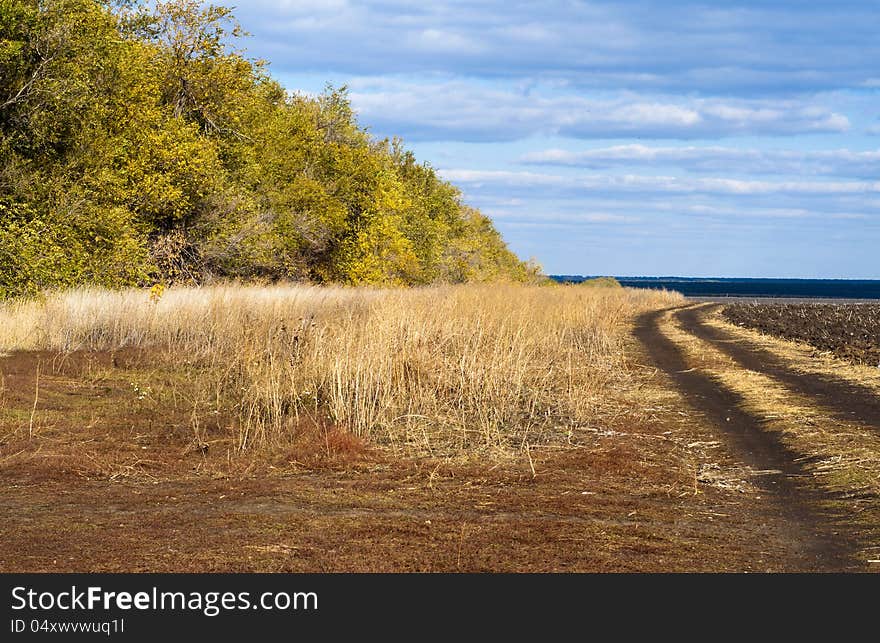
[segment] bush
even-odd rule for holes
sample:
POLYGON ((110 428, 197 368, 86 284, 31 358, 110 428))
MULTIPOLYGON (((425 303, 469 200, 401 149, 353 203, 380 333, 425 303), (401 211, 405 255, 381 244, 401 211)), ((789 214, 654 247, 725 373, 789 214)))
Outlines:
POLYGON ((488 218, 463 204, 459 191, 404 149, 400 141, 374 141, 357 122, 344 88, 329 87, 321 97, 291 96, 233 44, 241 32, 230 10, 190 0, 172 0, 153 5, 85 0, 0 0, 0 194, 5 195, 0 223, 0 296, 31 294, 45 288, 78 284, 122 285, 186 280, 194 283, 215 277, 329 281, 356 284, 415 284, 533 278, 536 268, 524 264, 509 250, 488 218))

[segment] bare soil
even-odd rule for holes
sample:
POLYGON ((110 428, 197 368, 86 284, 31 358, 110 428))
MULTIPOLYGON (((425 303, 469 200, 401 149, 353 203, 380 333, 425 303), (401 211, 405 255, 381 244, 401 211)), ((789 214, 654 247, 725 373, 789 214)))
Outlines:
POLYGON ((708 342, 738 362, 743 368, 772 376, 793 391, 811 397, 843 419, 858 421, 880 432, 880 397, 872 390, 853 382, 813 373, 802 373, 793 368, 771 352, 738 339, 721 329, 703 323, 702 318, 713 310, 711 306, 702 308, 688 308, 676 314, 686 331, 708 342))
MULTIPOLYGON (((693 406, 700 410, 733 452, 755 470, 765 473, 755 479, 767 495, 768 504, 772 504, 788 524, 789 536, 801 545, 806 554, 814 558, 817 569, 829 571, 847 571, 860 568, 854 555, 862 548, 857 536, 844 521, 844 513, 831 509, 820 491, 802 482, 809 476, 800 463, 800 457, 784 445, 776 434, 764 430, 760 419, 744 410, 744 402, 736 393, 723 387, 697 369, 690 368, 681 349, 659 330, 658 321, 664 311, 646 313, 640 318, 635 334, 647 349, 654 363, 665 372, 693 406)), ((699 309, 690 308, 677 314, 692 323, 683 325, 685 331, 692 332, 691 326, 700 324, 696 319, 699 309)))
POLYGON ((730 322, 783 338, 807 343, 822 351, 828 351, 841 358, 855 363, 880 366, 880 304, 794 303, 790 304, 776 303, 736 303, 725 306, 723 314, 730 322))
MULTIPOLYGON (((671 399, 648 409, 643 416, 624 415, 599 427, 584 427, 568 448, 537 448, 512 457, 414 458, 381 446, 367 446, 332 427, 311 427, 281 449, 249 455, 234 453, 225 430, 228 418, 198 418, 197 431, 188 401, 166 396, 189 375, 156 370, 148 353, 132 351, 115 353, 15 354, 0 358, 0 508, 0 571, 311 571, 801 571, 849 569, 849 535, 834 543, 835 523, 785 476, 759 483, 708 474, 739 472, 746 448, 736 442, 720 445, 717 413, 701 415, 671 399)), ((644 372, 645 392, 670 385, 665 373, 633 363, 644 372)), ((675 371, 676 364, 655 353, 659 367, 675 371)), ((761 466, 779 464, 758 453, 755 462, 761 466)), ((641 334, 650 349, 657 337, 641 334)))

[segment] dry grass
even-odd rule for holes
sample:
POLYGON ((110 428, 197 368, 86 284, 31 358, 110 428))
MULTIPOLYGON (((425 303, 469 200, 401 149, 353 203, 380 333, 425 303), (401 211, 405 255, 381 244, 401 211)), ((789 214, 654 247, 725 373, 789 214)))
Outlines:
POLYGON ((461 450, 504 450, 571 438, 574 433, 632 405, 625 397, 634 387, 624 346, 633 319, 640 312, 681 303, 680 295, 641 290, 506 285, 443 287, 408 290, 345 289, 286 285, 270 287, 225 286, 197 289, 171 289, 158 298, 138 289, 118 292, 84 289, 47 295, 42 301, 11 302, 0 307, 0 351, 47 350, 63 352, 134 347, 154 351, 168 368, 188 368, 199 391, 193 414, 196 427, 199 413, 228 416, 239 449, 290 441, 309 426, 344 431, 366 441, 437 454, 461 450))

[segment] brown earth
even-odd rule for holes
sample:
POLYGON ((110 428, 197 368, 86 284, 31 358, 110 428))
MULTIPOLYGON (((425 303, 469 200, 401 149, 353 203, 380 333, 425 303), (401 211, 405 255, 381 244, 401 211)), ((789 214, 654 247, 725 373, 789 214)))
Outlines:
POLYGON ((859 364, 880 365, 880 304, 794 303, 731 303, 724 307, 723 315, 732 323, 791 340, 801 341, 811 345, 822 351, 828 351, 841 358, 859 364))
POLYGON ((641 380, 645 411, 580 430, 568 448, 535 447, 510 457, 411 458, 381 446, 368 447, 333 427, 304 427, 296 441, 280 449, 249 455, 234 452, 225 428, 230 418, 196 418, 189 401, 172 394, 189 375, 158 370, 149 354, 136 351, 73 354, 23 353, 0 357, 0 508, 0 571, 826 571, 863 569, 853 558, 860 537, 840 515, 842 507, 806 481, 796 457, 762 431, 732 395, 687 370, 675 345, 657 332, 655 317, 642 318, 631 348, 641 380))
POLYGON ((806 395, 817 401, 843 419, 858 421, 880 432, 880 400, 875 391, 857 383, 828 376, 800 372, 769 351, 737 339, 729 332, 703 323, 702 318, 718 307, 709 306, 701 308, 688 308, 676 314, 684 329, 691 334, 707 341, 731 357, 745 369, 770 375, 781 382, 794 392, 806 395))
MULTIPOLYGON (((773 504, 790 526, 790 536, 802 543, 805 550, 815 557, 819 569, 843 571, 858 568, 854 557, 860 546, 839 515, 823 507, 823 495, 813 488, 797 483, 808 474, 798 462, 799 457, 783 444, 777 435, 763 430, 760 420, 744 410, 744 401, 734 392, 723 387, 697 369, 690 368, 681 349, 658 329, 658 320, 663 312, 643 314, 636 328, 636 335, 649 351, 654 362, 665 371, 692 404, 702 411, 733 452, 755 470, 767 472, 755 480, 768 495, 768 503, 773 504)), ((678 314, 693 313, 694 308, 678 314)))
POLYGON ((326 431, 280 452, 255 458, 228 455, 217 426, 204 433, 207 450, 193 446, 184 412, 141 408, 130 383, 148 377, 155 388, 172 375, 150 372, 148 356, 133 353, 78 354, 62 358, 48 354, 19 354, 4 358, 3 435, 0 445, 0 502, 5 520, 0 523, 0 570, 11 571, 564 571, 759 570, 815 569, 815 557, 790 537, 788 521, 746 485, 726 487, 702 482, 702 468, 736 466, 726 454, 701 455, 700 448, 683 446, 711 438, 696 425, 668 422, 661 412, 642 421, 590 433, 581 445, 564 451, 532 450, 529 459, 491 462, 402 458, 383 449, 367 449, 326 431), (38 363, 41 381, 32 425, 38 363))

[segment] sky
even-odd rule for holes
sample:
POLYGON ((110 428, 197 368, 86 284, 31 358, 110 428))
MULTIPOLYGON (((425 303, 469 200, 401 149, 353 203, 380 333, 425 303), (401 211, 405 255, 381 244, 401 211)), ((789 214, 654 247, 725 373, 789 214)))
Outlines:
POLYGON ((548 274, 840 278, 880 278, 880 1, 723 1, 698 3, 674 1, 576 2, 463 1, 241 0, 234 13, 251 36, 244 43, 250 56, 269 60, 271 74, 289 90, 318 94, 327 83, 347 86, 361 125, 379 138, 399 136, 415 154, 460 188, 466 202, 488 215, 520 258, 536 258, 548 274))

